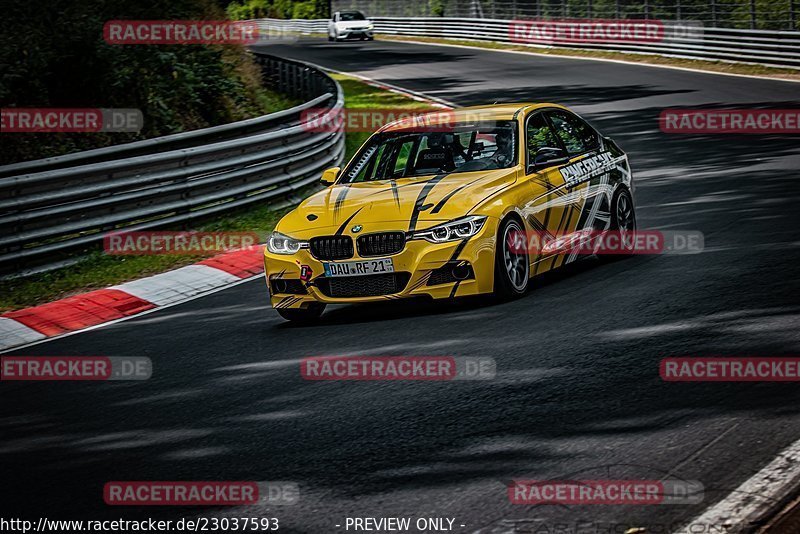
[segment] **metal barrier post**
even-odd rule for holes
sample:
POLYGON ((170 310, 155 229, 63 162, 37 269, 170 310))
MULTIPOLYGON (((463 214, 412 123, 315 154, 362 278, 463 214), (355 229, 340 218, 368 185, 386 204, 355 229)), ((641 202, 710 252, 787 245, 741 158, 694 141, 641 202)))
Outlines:
POLYGON ((717 26, 717 5, 716 0, 711 0, 711 5, 712 27, 716 28, 717 26))

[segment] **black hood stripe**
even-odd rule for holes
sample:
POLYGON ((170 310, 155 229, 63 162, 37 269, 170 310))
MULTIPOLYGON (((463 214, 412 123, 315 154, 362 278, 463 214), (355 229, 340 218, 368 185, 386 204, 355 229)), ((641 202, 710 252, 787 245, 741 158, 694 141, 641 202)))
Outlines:
POLYGON ((457 193, 467 187, 475 183, 484 179, 486 177, 481 176, 455 189, 443 197, 437 204, 431 212, 432 213, 437 213, 441 210, 448 200, 449 200, 457 193))
POLYGON ((438 213, 443 208, 447 201, 451 198, 457 193, 467 187, 470 184, 465 184, 455 189, 443 197, 436 205, 431 212, 433 214, 438 213))
POLYGON ((425 180, 421 180, 408 183, 401 185, 398 186, 398 189, 402 188, 411 187, 428 183, 437 178, 433 176, 433 178, 425 180))
POLYGON ((334 208, 334 219, 336 219, 340 210, 345 200, 345 198, 349 190, 349 186, 344 186, 338 195, 335 201, 334 208))
POLYGON ((413 232, 416 228, 420 212, 421 212, 427 197, 431 190, 442 180, 450 174, 446 173, 444 174, 437 175, 427 182, 420 192, 416 200, 409 223, 409 232, 413 232))
MULTIPOLYGON (((399 189, 422 185, 427 183, 431 181, 430 179, 426 180, 421 180, 408 183, 400 185, 397 185, 396 180, 389 181, 393 191, 393 193, 396 189, 399 193, 399 189)), ((366 195, 369 197, 384 194, 387 192, 387 189, 381 189, 366 195)))
POLYGON ((343 222, 335 233, 335 235, 342 235, 346 227, 352 220, 363 208, 363 206, 357 210, 349 217, 343 222))
POLYGON ((391 185, 393 196, 399 210, 400 207, 400 201, 398 187, 396 182, 397 181, 393 179, 390 183, 391 185))

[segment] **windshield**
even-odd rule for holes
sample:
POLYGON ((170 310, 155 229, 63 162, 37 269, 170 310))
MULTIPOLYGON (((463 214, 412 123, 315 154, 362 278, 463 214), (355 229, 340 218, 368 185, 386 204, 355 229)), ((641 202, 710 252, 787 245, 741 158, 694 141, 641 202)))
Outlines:
POLYGON ((342 12, 340 15, 340 21, 358 21, 365 20, 365 16, 359 12, 342 12))
POLYGON ((377 134, 362 149, 344 173, 341 183, 372 181, 446 173, 458 173, 508 168, 516 164, 517 145, 516 140, 516 121, 498 121, 485 123, 455 126, 448 131, 424 132, 397 131, 377 134))

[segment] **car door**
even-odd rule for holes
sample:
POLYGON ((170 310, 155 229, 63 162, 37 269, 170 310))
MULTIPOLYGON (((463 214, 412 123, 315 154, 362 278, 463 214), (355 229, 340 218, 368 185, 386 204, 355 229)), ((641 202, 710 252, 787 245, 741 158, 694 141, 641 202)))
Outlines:
POLYGON ((531 234, 528 240, 532 274, 537 274, 547 271, 560 264, 557 254, 558 250, 552 247, 558 243, 557 239, 563 237, 577 223, 579 202, 574 193, 568 187, 559 169, 569 163, 569 156, 563 143, 555 133, 543 109, 537 110, 527 116, 525 122, 525 174, 531 189, 531 198, 522 211, 531 230, 531 234))
MULTIPOLYGON (((582 235, 584 239, 608 228, 610 224, 610 204, 613 191, 611 172, 615 165, 614 158, 609 152, 601 150, 600 135, 590 126, 576 115, 564 109, 548 109, 545 114, 553 130, 567 153, 569 160, 567 164, 559 166, 558 170, 572 204, 572 217, 563 230, 576 236, 582 235)), ((555 266, 575 260, 578 256, 578 251, 574 250, 568 254, 562 255, 555 261, 555 266)))

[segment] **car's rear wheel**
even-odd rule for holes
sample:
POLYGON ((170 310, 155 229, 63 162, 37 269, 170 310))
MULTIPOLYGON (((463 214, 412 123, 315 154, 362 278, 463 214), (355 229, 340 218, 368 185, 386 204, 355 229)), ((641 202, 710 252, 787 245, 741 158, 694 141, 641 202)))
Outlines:
POLYGON ((525 232, 521 222, 514 218, 507 218, 500 224, 495 252, 494 295, 502 300, 507 300, 519 297, 526 293, 529 281, 529 258, 526 245, 525 232))
POLYGON ((307 324, 316 322, 325 310, 325 304, 314 302, 309 304, 307 308, 276 309, 281 317, 289 321, 300 324, 307 324))
POLYGON ((621 188, 615 194, 612 200, 611 207, 611 220, 610 231, 619 233, 620 245, 620 253, 604 255, 606 259, 624 258, 633 254, 634 246, 634 236, 636 229, 636 220, 634 204, 630 193, 626 188, 621 188))

